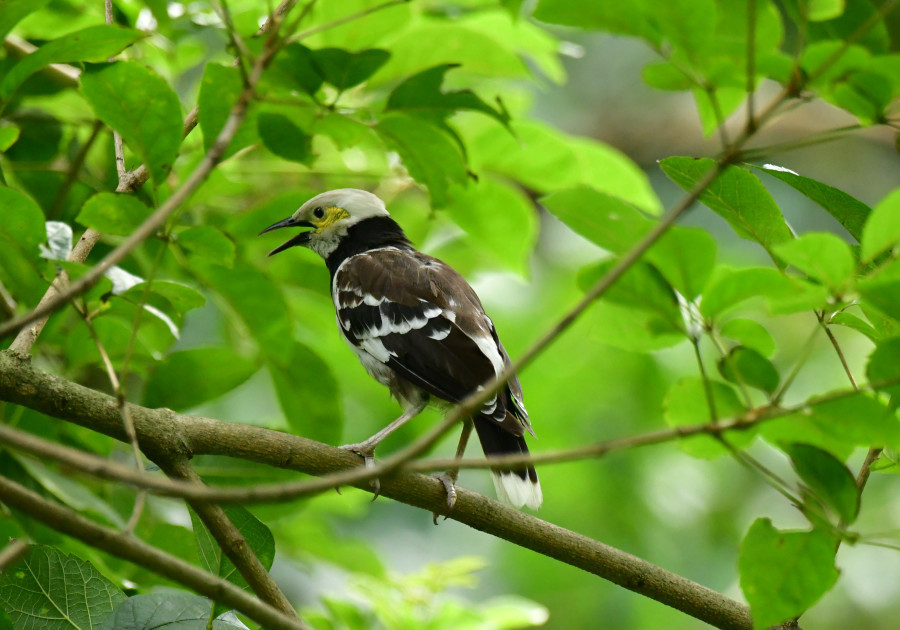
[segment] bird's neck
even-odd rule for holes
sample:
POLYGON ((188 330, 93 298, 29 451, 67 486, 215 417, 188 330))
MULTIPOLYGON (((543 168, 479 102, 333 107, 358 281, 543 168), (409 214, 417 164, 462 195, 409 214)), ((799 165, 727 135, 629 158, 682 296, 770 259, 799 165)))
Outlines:
POLYGON ((400 226, 391 218, 387 216, 378 216, 365 219, 347 229, 347 234, 340 241, 338 245, 325 259, 326 265, 332 277, 342 262, 351 256, 371 250, 386 247, 411 248, 411 244, 400 226))

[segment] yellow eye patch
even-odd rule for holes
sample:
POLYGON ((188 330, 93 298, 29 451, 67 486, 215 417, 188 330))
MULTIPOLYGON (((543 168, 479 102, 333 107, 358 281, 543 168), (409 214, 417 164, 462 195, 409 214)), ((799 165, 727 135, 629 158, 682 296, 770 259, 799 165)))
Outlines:
POLYGON ((342 208, 334 206, 325 207, 325 215, 320 219, 313 219, 313 222, 316 226, 315 232, 318 233, 335 223, 350 216, 348 212, 342 208))

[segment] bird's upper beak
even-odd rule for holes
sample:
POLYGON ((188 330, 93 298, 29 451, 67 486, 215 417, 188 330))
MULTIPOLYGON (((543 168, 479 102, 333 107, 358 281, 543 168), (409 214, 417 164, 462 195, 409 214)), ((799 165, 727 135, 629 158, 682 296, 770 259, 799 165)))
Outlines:
MULTIPOLYGON (((289 239, 281 245, 269 252, 268 256, 274 255, 289 248, 300 245, 306 245, 310 239, 310 232, 302 232, 289 239)), ((315 228, 313 224, 307 221, 302 221, 296 220, 292 216, 269 226, 258 234, 261 235, 276 229, 288 227, 304 227, 315 228)))

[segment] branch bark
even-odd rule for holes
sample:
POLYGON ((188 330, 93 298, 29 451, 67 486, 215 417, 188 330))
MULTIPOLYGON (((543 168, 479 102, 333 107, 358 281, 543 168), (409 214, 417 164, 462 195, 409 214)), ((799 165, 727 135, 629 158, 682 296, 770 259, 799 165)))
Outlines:
MULTIPOLYGON (((481 495, 461 488, 450 518, 471 527, 582 569, 681 611, 716 627, 729 630, 750 630, 753 624, 746 606, 712 590, 627 553, 506 506, 481 495)), ((157 463, 172 457, 211 454, 241 458, 319 476, 360 466, 353 454, 300 437, 250 426, 178 414, 168 409, 150 409, 136 405, 129 406, 144 453, 157 463)), ((127 438, 121 423, 117 403, 112 397, 34 368, 26 357, 0 351, 0 398, 91 429, 125 442, 127 438)), ((381 494, 429 512, 443 513, 446 509, 443 485, 434 477, 400 472, 381 478, 381 494)), ((367 482, 359 481, 357 487, 371 492, 367 482)))

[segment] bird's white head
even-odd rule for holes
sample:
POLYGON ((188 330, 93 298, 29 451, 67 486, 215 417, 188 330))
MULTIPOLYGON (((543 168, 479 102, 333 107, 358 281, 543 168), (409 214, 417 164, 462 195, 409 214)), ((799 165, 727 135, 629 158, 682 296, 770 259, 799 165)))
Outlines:
POLYGON ((358 189, 347 188, 333 190, 319 194, 304 203, 293 215, 266 228, 260 234, 284 227, 304 227, 313 229, 298 234, 270 252, 271 256, 292 247, 301 245, 313 250, 326 259, 337 247, 349 228, 365 219, 389 215, 382 200, 374 194, 358 189))

